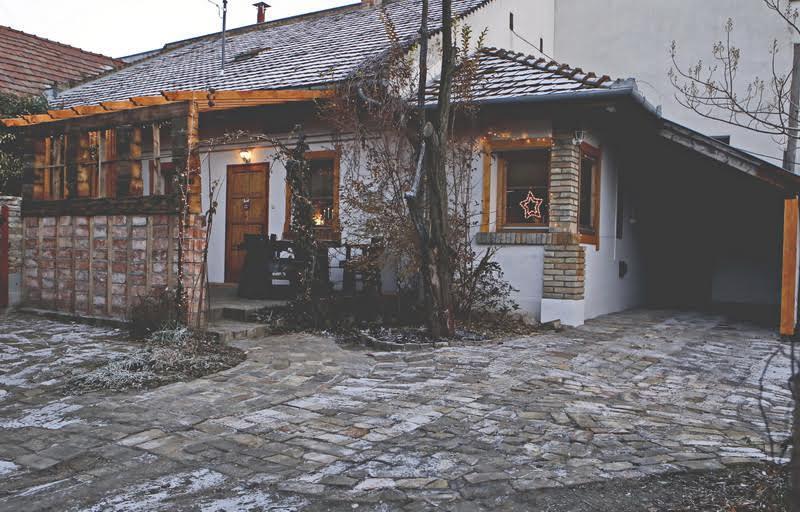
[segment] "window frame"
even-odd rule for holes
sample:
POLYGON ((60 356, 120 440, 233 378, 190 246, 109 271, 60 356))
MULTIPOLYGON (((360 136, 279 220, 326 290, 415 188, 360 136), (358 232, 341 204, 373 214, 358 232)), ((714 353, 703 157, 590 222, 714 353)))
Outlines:
MULTIPOLYGON (((326 241, 340 242, 341 238, 341 231, 339 214, 340 210, 340 152, 334 149, 330 150, 307 151, 304 156, 307 161, 318 160, 333 160, 333 210, 331 227, 316 227, 315 231, 319 239, 326 241)), ((287 181, 285 191, 285 214, 283 239, 292 239, 295 234, 291 232, 291 212, 292 190, 287 181)))
POLYGON ((583 141, 580 146, 580 157, 579 178, 578 223, 579 241, 583 244, 594 245, 599 251, 600 235, 601 187, 602 165, 602 153, 601 149, 583 141), (581 203, 580 198, 583 191, 580 188, 583 182, 581 174, 583 169, 583 162, 585 157, 592 159, 596 165, 593 167, 592 186, 592 225, 589 229, 581 224, 581 203))
POLYGON ((484 166, 483 223, 488 233, 490 204, 489 206, 490 195, 488 191, 491 183, 490 169, 492 158, 497 163, 495 232, 540 232, 549 230, 549 218, 546 222, 533 224, 527 223, 506 223, 506 199, 507 187, 506 183, 507 161, 503 154, 530 151, 542 151, 546 153, 547 176, 546 180, 548 193, 546 200, 550 204, 551 177, 553 138, 525 138, 523 139, 506 139, 487 142, 484 146, 485 159, 484 166))

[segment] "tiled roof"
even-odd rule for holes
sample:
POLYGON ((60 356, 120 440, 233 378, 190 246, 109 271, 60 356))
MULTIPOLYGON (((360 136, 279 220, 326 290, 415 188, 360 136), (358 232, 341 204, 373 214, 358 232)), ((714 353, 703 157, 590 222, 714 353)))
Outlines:
POLYGON ((55 84, 66 84, 88 78, 123 65, 121 61, 42 38, 0 25, 0 91, 22 95, 38 95, 55 84))
MULTIPOLYGON (((408 43, 418 38, 421 0, 394 0, 379 8, 356 7, 332 11, 322 16, 304 16, 292 22, 281 21, 257 25, 230 33, 227 39, 225 75, 220 74, 220 39, 218 34, 190 41, 176 48, 166 50, 121 70, 84 83, 61 93, 56 103, 65 107, 128 99, 135 96, 157 95, 162 91, 215 89, 220 90, 260 90, 314 87, 343 80, 369 58, 386 51, 390 46, 384 14, 391 22, 401 42, 408 43)), ((493 0, 453 0, 454 16, 465 16, 493 0)), ((431 0, 429 28, 433 30, 441 29, 441 0, 431 0)))
MULTIPOLYGON (((614 82, 607 76, 601 76, 549 60, 495 48, 485 48, 478 51, 478 63, 477 76, 472 91, 474 101, 487 101, 517 98, 527 96, 557 95, 569 92, 606 90, 622 82, 614 82)), ((435 100, 439 84, 435 82, 428 90, 429 101, 435 100)))

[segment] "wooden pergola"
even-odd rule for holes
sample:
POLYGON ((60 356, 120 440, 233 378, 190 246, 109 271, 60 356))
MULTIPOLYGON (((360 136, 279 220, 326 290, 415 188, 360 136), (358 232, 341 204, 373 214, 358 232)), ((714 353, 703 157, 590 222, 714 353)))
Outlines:
POLYGON ((290 90, 244 91, 229 90, 217 91, 163 91, 158 95, 133 97, 126 100, 101 102, 95 105, 78 106, 57 110, 50 110, 45 114, 25 115, 13 118, 0 119, 0 123, 7 127, 20 127, 69 119, 73 119, 146 107, 159 106, 184 102, 196 102, 200 112, 296 102, 311 101, 333 97, 334 91, 328 89, 294 89, 290 90))
POLYGON ((189 179, 189 209, 191 213, 200 213, 199 114, 205 112, 319 100, 332 97, 334 92, 328 89, 261 91, 166 91, 156 96, 140 96, 121 101, 111 101, 0 120, 7 127, 18 128, 25 148, 25 168, 23 180, 23 216, 52 216, 76 214, 97 215, 136 213, 170 213, 175 211, 177 200, 162 174, 162 141, 170 146, 170 167, 187 172, 189 179), (144 134, 152 135, 151 171, 160 180, 149 196, 145 196, 142 172, 142 150, 144 134))

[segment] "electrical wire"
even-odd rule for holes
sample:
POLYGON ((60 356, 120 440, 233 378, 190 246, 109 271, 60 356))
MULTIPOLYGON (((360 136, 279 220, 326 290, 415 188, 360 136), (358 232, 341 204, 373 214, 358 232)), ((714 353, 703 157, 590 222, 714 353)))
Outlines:
POLYGON ((510 29, 511 33, 533 48, 536 51, 546 57, 552 61, 555 61, 556 59, 546 53, 540 48, 535 45, 518 33, 514 29, 510 29))

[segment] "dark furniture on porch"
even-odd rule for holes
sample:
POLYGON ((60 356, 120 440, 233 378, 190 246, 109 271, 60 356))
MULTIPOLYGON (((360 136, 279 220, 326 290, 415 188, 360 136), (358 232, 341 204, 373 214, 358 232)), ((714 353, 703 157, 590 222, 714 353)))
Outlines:
MULTIPOLYGON (((243 246, 246 253, 237 295, 243 298, 252 299, 284 299, 293 297, 297 289, 302 262, 294 256, 295 242, 291 240, 278 240, 276 234, 268 236, 260 235, 245 235, 243 246)), ((368 262, 378 256, 383 247, 378 239, 369 244, 341 244, 337 242, 321 242, 319 258, 324 264, 319 266, 321 281, 327 281, 331 290, 329 249, 334 248, 344 249, 344 260, 336 260, 335 266, 343 271, 342 294, 346 296, 354 296, 360 294, 379 296, 382 288, 380 270, 374 270, 368 262)))

